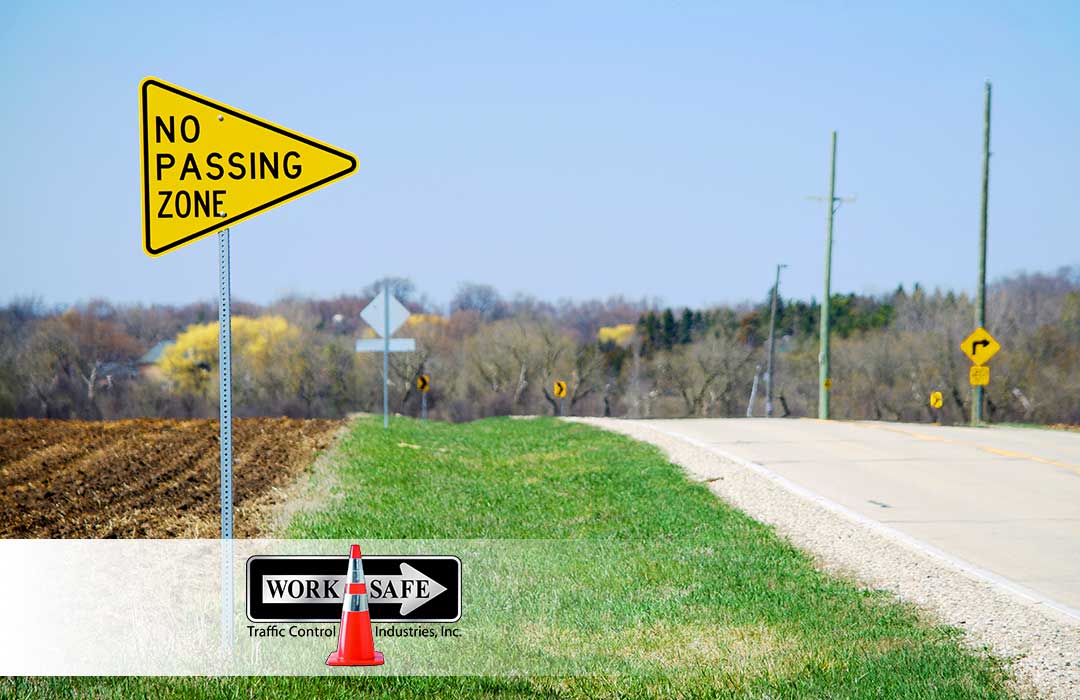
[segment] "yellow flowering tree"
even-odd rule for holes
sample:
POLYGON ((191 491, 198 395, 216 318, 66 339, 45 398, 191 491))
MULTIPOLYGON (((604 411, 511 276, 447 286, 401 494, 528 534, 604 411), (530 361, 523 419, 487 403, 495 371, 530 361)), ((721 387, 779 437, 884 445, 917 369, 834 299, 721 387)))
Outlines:
POLYGON ((624 347, 629 345, 635 333, 635 326, 632 324, 617 324, 619 325, 601 327, 598 332, 597 339, 601 344, 610 342, 615 345, 624 347))
MULTIPOLYGON (((268 395, 280 396, 294 390, 298 375, 304 368, 298 367, 300 330, 289 324, 282 316, 267 316, 256 318, 237 316, 232 318, 233 381, 238 400, 264 398, 268 395)), ((163 375, 181 392, 206 396, 216 394, 218 371, 218 324, 212 323, 191 325, 177 337, 176 342, 165 350, 159 363, 163 375)))

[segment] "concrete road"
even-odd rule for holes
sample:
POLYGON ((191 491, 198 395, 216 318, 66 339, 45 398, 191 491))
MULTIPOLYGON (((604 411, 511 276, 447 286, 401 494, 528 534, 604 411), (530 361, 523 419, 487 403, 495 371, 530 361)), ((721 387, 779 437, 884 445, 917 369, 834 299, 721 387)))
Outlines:
POLYGON ((888 423, 774 419, 688 419, 642 421, 671 434, 684 436, 758 464, 816 494, 931 545, 956 558, 1028 588, 1063 605, 1080 610, 1080 433, 1022 428, 972 428, 888 423))

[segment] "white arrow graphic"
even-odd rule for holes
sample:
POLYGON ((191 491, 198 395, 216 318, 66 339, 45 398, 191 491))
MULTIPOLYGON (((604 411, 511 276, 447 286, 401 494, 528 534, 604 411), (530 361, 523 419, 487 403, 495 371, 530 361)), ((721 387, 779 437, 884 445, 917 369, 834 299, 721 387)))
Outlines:
POLYGON ((402 562, 400 566, 401 575, 381 576, 364 575, 369 597, 372 603, 401 603, 400 614, 405 616, 449 589, 406 563, 402 562))

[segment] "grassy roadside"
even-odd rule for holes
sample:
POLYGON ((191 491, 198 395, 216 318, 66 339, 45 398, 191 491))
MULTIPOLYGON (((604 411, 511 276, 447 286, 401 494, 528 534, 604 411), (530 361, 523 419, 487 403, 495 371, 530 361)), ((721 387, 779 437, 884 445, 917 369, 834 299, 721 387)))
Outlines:
POLYGON ((1006 422, 1002 423, 995 423, 994 426, 1018 428, 1037 430, 1046 430, 1072 432, 1080 432, 1080 425, 1058 424, 1043 424, 1029 423, 1006 422))
POLYGON ((818 572, 807 557, 777 538, 770 529, 723 505, 703 487, 691 483, 653 447, 587 426, 554 421, 493 419, 466 425, 424 424, 399 418, 388 433, 376 419, 362 419, 336 449, 337 494, 320 509, 298 513, 287 532, 296 538, 415 539, 540 539, 607 543, 594 555, 563 560, 561 576, 574 584, 563 599, 570 612, 553 615, 548 635, 592 673, 571 677, 477 677, 14 680, 0 686, 0 693, 22 698, 69 697, 135 698, 302 697, 586 698, 599 697, 863 698, 1009 698, 1006 675, 997 661, 961 647, 956 630, 921 621, 912 609, 818 572), (646 595, 610 596, 610 587, 627 572, 646 595))

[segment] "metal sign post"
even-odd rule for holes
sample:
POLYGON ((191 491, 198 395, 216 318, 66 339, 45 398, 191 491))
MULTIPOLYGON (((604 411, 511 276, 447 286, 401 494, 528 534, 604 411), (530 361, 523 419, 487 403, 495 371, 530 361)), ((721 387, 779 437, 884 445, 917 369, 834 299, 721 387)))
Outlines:
POLYGON ((565 406, 565 402, 567 394, 567 385, 565 381, 557 380, 553 384, 553 392, 555 397, 559 399, 558 406, 558 414, 561 418, 566 415, 565 406))
POLYGON ((390 297, 389 285, 387 282, 384 286, 384 295, 386 302, 384 305, 384 329, 383 338, 384 342, 383 357, 383 407, 384 429, 388 427, 388 360, 390 351, 389 344, 391 332, 390 325, 390 305, 389 301, 390 297))
POLYGON ((233 619, 233 487, 231 362, 231 296, 229 227, 218 233, 219 251, 219 413, 220 467, 221 602, 221 647, 223 652, 231 656, 234 644, 233 619))
POLYGON ((232 422, 231 365, 231 291, 230 268, 230 229, 226 228, 219 232, 219 371, 220 389, 219 393, 220 465, 220 487, 221 539, 229 539, 233 538, 233 495, 232 422))
POLYGON ((234 552, 231 363, 230 225, 254 216, 355 173, 358 164, 355 155, 162 80, 148 77, 139 84, 140 123, 141 205, 143 213, 142 248, 147 255, 155 258, 217 232, 219 245, 219 349, 220 509, 222 649, 231 653, 233 649, 234 552), (227 161, 239 171, 224 180, 212 173, 222 167, 214 160, 227 161), (204 171, 215 182, 209 190, 202 182, 204 171), (223 155, 223 144, 234 150, 223 155), (244 169, 250 152, 250 172, 244 169), (257 167, 254 154, 261 154, 257 167))
POLYGON ((361 312, 361 317, 377 334, 382 336, 381 340, 377 339, 359 339, 356 344, 356 352, 381 352, 383 356, 383 406, 384 428, 388 428, 389 402, 388 396, 389 370, 389 352, 411 352, 415 350, 415 340, 406 338, 391 338, 392 333, 398 329, 410 316, 409 311, 395 298, 390 293, 389 283, 384 283, 383 289, 361 312))
MULTIPOLYGON (((421 420, 427 420, 427 393, 430 389, 430 379, 429 375, 420 373, 417 377, 416 382, 416 387, 421 396, 421 420)), ((421 366, 421 372, 424 370, 421 366)))

